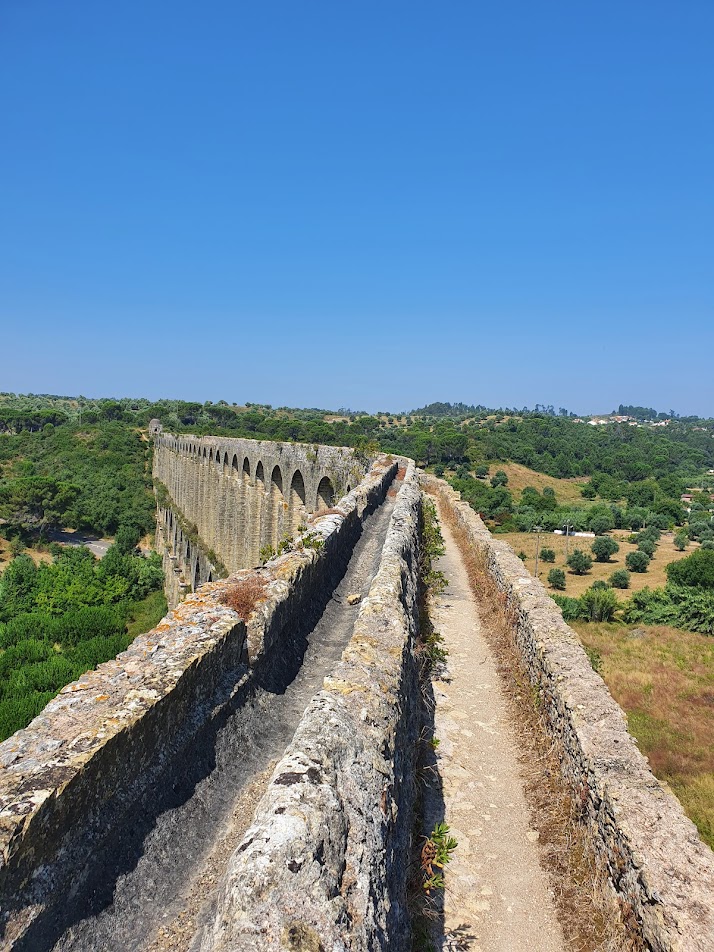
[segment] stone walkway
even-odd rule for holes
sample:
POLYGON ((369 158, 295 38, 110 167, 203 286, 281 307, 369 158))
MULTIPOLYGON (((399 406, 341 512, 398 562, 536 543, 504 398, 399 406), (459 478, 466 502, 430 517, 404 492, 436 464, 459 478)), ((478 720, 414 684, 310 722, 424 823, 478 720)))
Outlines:
POLYGON ((459 844, 446 871, 447 886, 444 899, 444 934, 440 947, 451 952, 561 952, 567 947, 555 914, 552 890, 539 863, 537 833, 531 826, 518 763, 517 739, 508 721, 508 713, 491 650, 483 636, 482 624, 458 547, 447 525, 441 522, 446 551, 436 567, 448 577, 449 587, 434 607, 433 620, 436 630, 442 632, 449 655, 445 681, 434 681, 436 735, 440 742, 436 755, 443 788, 445 818, 459 844))

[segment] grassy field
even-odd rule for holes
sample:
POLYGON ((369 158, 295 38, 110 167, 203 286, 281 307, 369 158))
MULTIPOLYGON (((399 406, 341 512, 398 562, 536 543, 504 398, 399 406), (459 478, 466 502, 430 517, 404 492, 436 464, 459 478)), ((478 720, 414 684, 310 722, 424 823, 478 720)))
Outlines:
MULTIPOLYGON (((547 574, 552 567, 562 568, 566 574, 566 590, 560 593, 578 598, 596 579, 607 580, 615 570, 626 568, 625 560, 628 553, 636 550, 637 546, 625 541, 630 534, 629 530, 614 530, 611 534, 621 547, 608 563, 593 562, 592 570, 582 576, 572 575, 565 565, 566 537, 541 532, 540 545, 554 550, 556 554, 555 563, 545 563, 539 560, 538 575, 543 584, 547 586, 547 574)), ((665 565, 689 554, 699 545, 692 542, 683 553, 674 548, 673 533, 663 533, 653 558, 646 573, 631 573, 630 590, 613 589, 621 600, 628 598, 631 592, 647 587, 651 588, 662 587, 666 584, 665 565)), ((522 550, 528 556, 524 564, 532 575, 535 571, 536 536, 532 533, 503 533, 496 537, 508 542, 518 555, 522 550)), ((591 555, 592 538, 571 537, 567 542, 571 553, 577 547, 591 555)))
POLYGON ((493 475, 497 470, 502 470, 508 477, 507 487, 516 500, 520 500, 520 495, 523 489, 529 486, 541 492, 544 488, 549 487, 553 489, 560 504, 567 504, 576 503, 582 507, 591 506, 592 502, 583 498, 580 491, 582 487, 590 480, 586 477, 582 478, 562 479, 539 473, 520 464, 514 463, 499 463, 489 465, 489 476, 493 475))
POLYGON ((704 841, 714 848, 714 639, 709 636, 687 632, 664 626, 626 626, 615 624, 575 622, 571 624, 596 660, 596 664, 615 699, 626 712, 630 731, 647 757, 656 776, 669 784, 680 800, 688 816, 695 822, 704 841))

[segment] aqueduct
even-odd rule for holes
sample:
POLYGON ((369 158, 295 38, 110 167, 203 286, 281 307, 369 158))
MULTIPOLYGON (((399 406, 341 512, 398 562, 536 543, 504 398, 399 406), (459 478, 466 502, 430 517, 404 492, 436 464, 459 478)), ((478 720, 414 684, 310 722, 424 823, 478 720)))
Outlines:
MULTIPOLYGON (((151 631, 136 637, 128 649, 65 687, 28 726, 0 744, 0 952, 412 952, 415 886, 408 872, 419 868, 428 827, 417 828, 418 789, 425 786, 420 752, 435 736, 425 672, 430 627, 424 623, 424 490, 438 497, 440 510, 483 571, 484 612, 502 611, 515 665, 522 668, 549 746, 558 752, 560 790, 573 806, 572 819, 602 874, 602 893, 590 881, 582 897, 599 916, 611 909, 631 949, 655 952, 710 952, 714 947, 714 857, 675 798, 658 783, 627 729, 626 720, 553 601, 506 544, 491 536, 475 512, 443 481, 418 473, 412 460, 380 456, 366 463, 349 449, 163 434, 156 427, 154 469, 157 497, 157 542, 164 555, 173 610, 151 631), (285 551, 257 566, 262 546, 274 546, 288 536, 285 551)), ((482 764, 491 749, 491 770, 501 770, 501 748, 493 758, 494 708, 481 720, 466 707, 449 715, 452 772, 435 782, 440 821, 459 800, 468 818, 458 838, 464 855, 470 834, 475 842, 466 883, 474 914, 467 927, 483 931, 483 909, 505 898, 483 882, 485 829, 492 812, 503 813, 503 835, 489 840, 494 865, 521 876, 515 902, 533 891, 523 860, 526 841, 536 850, 527 809, 513 813, 514 779, 498 801, 482 764), (508 864, 499 852, 518 824, 523 833, 508 864), (455 797, 447 777, 462 785, 455 797)), ((467 618, 465 643, 453 665, 470 655, 477 672, 459 693, 465 705, 492 688, 473 647, 478 615, 467 618)), ((484 950, 565 949, 546 942, 526 916, 519 944, 500 944, 484 933, 484 950)), ((493 914, 489 924, 512 928, 513 918, 493 914)))
POLYGON ((155 431, 153 476, 157 484, 157 514, 156 549, 163 555, 167 596, 171 608, 190 591, 225 574, 259 564, 260 551, 266 547, 277 550, 280 540, 293 537, 309 515, 325 511, 362 480, 367 464, 348 448, 185 435, 175 436, 155 431))

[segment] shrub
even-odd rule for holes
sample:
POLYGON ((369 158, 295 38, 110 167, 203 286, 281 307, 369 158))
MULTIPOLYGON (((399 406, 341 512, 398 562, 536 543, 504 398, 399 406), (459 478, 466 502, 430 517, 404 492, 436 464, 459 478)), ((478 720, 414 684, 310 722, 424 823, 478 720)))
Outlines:
POLYGON ((497 470, 491 479, 491 486, 495 488, 503 486, 504 488, 508 483, 508 477, 506 473, 502 470, 497 470))
POLYGON ((580 600, 567 596, 553 595, 552 597, 561 610, 564 620, 569 621, 580 619, 580 600))
POLYGON ((76 645, 84 641, 88 641, 96 637, 106 638, 125 632, 125 613, 115 606, 84 606, 54 619, 54 639, 61 642, 63 646, 76 645))
POLYGON ((556 555, 554 550, 549 548, 542 548, 540 554, 540 556, 543 562, 550 563, 554 563, 556 555))
POLYGON ((518 558, 525 562, 527 558, 527 554, 522 550, 518 553, 518 558))
POLYGON ((630 584, 630 574, 627 570, 621 569, 612 573, 609 580, 612 587, 619 589, 628 589, 630 584))
POLYGON ((653 525, 650 525, 643 529, 637 534, 638 542, 645 540, 648 540, 657 543, 661 537, 661 532, 659 528, 653 525))
POLYGON ((564 590, 566 586, 566 578, 565 573, 562 569, 554 568, 549 571, 547 578, 548 583, 553 589, 560 590, 564 590))
POLYGON ((108 636, 98 636, 87 640, 72 648, 67 652, 67 656, 81 672, 93 668, 102 663, 115 657, 127 648, 131 640, 128 634, 119 633, 108 636))
POLYGON ((591 622, 606 622, 611 621, 618 606, 617 596, 612 589, 591 587, 580 598, 581 617, 591 622))
POLYGON ((668 585, 666 589, 644 589, 633 594, 625 609, 624 619, 627 623, 642 622, 653 624, 665 624, 691 631, 705 633, 710 635, 714 634, 714 592, 706 589, 668 585))
POLYGON ((573 553, 567 558, 566 563, 573 573, 577 575, 582 575, 587 573, 592 567, 592 558, 580 549, 575 549, 573 553))
POLYGON ((50 691, 42 693, 37 693, 0 700, 0 740, 4 740, 18 730, 25 727, 32 719, 40 713, 45 706, 53 697, 56 692, 50 691))
POLYGON ((592 544, 591 549, 598 562, 609 562, 612 555, 619 551, 619 545, 611 536, 603 535, 595 539, 592 544))
POLYGON ((675 548, 679 551, 684 551, 687 547, 689 539, 686 533, 680 532, 675 535, 674 540, 674 544, 675 548))
POLYGON ((637 551, 628 553, 625 560, 627 568, 632 572, 640 573, 644 573, 647 571, 650 561, 649 557, 644 551, 637 551))
POLYGON ((651 559, 654 555, 656 550, 656 546, 654 542, 649 539, 642 539, 638 544, 638 550, 644 553, 651 559))
POLYGON ((714 552, 708 548, 700 548, 688 556, 678 561, 668 564, 665 569, 669 583, 689 587, 714 588, 714 552))
POLYGON ((590 587, 591 590, 606 590, 611 587, 607 581, 600 579, 593 581, 590 587))

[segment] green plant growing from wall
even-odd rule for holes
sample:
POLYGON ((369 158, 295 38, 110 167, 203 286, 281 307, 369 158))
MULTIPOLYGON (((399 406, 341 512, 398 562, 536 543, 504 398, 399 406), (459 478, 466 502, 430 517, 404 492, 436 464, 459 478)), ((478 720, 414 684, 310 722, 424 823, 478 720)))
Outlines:
POLYGON ((443 890, 445 886, 443 875, 433 869, 441 870, 451 861, 452 855, 458 845, 456 839, 450 835, 450 828, 444 821, 436 823, 430 835, 426 837, 421 853, 421 866, 423 877, 423 891, 428 895, 435 889, 443 890))
POLYGON ((297 549, 311 549, 317 551, 321 550, 324 546, 325 542, 324 538, 317 532, 308 532, 299 539, 297 545, 297 549))
POLYGON ((259 560, 263 565, 272 559, 276 554, 275 548, 270 544, 266 544, 260 547, 259 554, 259 560))

